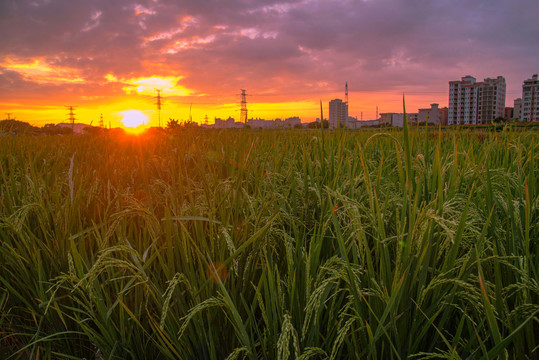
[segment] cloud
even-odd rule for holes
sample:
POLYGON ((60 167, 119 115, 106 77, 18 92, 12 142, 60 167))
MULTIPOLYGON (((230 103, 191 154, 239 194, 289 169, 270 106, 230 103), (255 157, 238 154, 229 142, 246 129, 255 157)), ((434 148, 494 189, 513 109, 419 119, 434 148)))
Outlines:
MULTIPOLYGON (((0 5, 0 62, 4 68, 0 81, 17 81, 24 85, 17 91, 26 91, 28 83, 52 86, 63 82, 81 96, 92 96, 101 89, 103 95, 122 93, 121 84, 115 85, 105 79, 108 74, 118 79, 181 78, 182 84, 177 96, 205 94, 233 103, 239 88, 247 88, 257 101, 301 101, 340 92, 344 82, 348 81, 353 91, 368 92, 405 91, 429 94, 447 91, 447 82, 469 73, 478 77, 505 75, 509 84, 508 102, 517 94, 523 80, 536 72, 539 49, 535 46, 539 25, 535 18, 539 10, 539 2, 532 0, 467 1, 463 0, 278 0, 271 1, 255 0, 200 1, 182 0, 3 0, 0 5), (25 63, 47 68, 46 73, 31 72, 32 67, 22 68, 25 63), (67 84, 83 80, 85 85, 67 84)), ((18 96, 15 90, 6 96, 18 96)))
MULTIPOLYGON (((154 95, 158 89, 162 92, 163 96, 189 96, 192 92, 179 84, 182 77, 158 77, 154 76, 154 77, 123 80, 121 81, 127 85, 122 88, 125 94, 154 95)), ((112 80, 117 80, 112 77, 108 78, 112 80)))

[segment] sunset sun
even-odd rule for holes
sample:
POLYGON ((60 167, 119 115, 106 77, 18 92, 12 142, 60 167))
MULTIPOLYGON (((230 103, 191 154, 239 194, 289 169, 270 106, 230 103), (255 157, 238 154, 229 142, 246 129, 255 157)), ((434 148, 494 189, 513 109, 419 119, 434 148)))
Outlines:
POLYGON ((128 110, 126 111, 122 111, 123 116, 122 121, 123 126, 127 128, 128 131, 133 132, 138 132, 142 130, 142 126, 147 122, 147 118, 142 111, 136 110, 128 110))

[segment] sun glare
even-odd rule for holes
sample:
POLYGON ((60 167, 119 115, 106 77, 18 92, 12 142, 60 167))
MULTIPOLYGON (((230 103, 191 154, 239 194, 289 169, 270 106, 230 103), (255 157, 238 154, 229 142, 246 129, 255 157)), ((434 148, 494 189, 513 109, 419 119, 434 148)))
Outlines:
POLYGON ((136 110, 128 110, 126 111, 122 111, 123 117, 121 121, 123 125, 127 131, 137 133, 143 131, 143 125, 147 122, 147 118, 142 111, 136 110))
MULTIPOLYGON (((167 77, 153 76, 153 77, 126 79, 121 79, 121 81, 129 85, 123 87, 125 94, 154 95, 156 89, 162 90, 164 95, 171 96, 189 96, 192 91, 178 84, 183 77, 181 76, 171 76, 167 77)), ((105 78, 109 81, 116 79, 113 74, 108 74, 105 78)))

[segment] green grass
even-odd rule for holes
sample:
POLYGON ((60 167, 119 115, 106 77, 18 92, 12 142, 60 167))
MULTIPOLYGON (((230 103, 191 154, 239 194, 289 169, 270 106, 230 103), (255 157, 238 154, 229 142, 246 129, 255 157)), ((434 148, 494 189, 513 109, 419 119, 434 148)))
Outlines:
POLYGON ((532 132, 484 132, 411 127, 400 131, 390 130, 384 133, 328 131, 206 131, 189 129, 173 134, 148 134, 137 137, 115 135, 64 137, 2 137, 0 143, 0 358, 21 359, 530 359, 538 358, 539 318, 538 250, 539 244, 539 154, 537 135, 532 132))

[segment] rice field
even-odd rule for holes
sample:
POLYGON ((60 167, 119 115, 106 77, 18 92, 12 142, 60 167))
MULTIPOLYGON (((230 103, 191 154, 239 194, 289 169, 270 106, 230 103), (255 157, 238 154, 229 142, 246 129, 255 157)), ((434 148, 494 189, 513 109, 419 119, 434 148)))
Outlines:
POLYGON ((150 133, 138 136, 113 135, 53 137, 0 137, 0 358, 5 359, 445 359, 536 359, 539 355, 539 153, 537 131, 479 131, 406 128, 379 132, 307 131, 208 131, 188 129, 172 133, 150 133))

